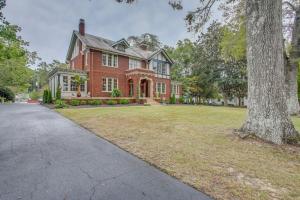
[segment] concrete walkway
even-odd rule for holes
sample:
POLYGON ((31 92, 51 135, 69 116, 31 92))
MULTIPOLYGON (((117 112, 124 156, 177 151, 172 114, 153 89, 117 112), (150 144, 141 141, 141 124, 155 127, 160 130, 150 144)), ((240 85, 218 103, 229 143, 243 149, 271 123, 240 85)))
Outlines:
POLYGON ((142 200, 146 199, 159 200, 202 200, 210 198, 190 187, 156 169, 148 164, 84 129, 53 111, 39 105, 17 104, 10 105, 0 105, 0 200, 30 199, 43 200, 132 200, 142 200))

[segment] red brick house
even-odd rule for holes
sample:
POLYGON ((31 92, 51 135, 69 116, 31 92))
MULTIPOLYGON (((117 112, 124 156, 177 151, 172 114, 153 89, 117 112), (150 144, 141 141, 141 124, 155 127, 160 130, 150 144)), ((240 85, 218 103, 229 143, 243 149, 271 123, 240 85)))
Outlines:
POLYGON ((110 97, 113 89, 118 88, 121 92, 123 97, 130 97, 135 98, 138 96, 141 98, 153 98, 169 99, 173 93, 179 98, 181 91, 180 84, 171 81, 170 72, 173 62, 164 49, 160 49, 154 52, 146 50, 146 47, 139 48, 130 46, 124 38, 117 41, 113 41, 85 33, 85 22, 81 19, 79 25, 79 31, 73 31, 71 40, 66 59, 69 64, 69 69, 54 69, 49 76, 49 86, 52 92, 53 96, 55 96, 57 86, 60 85, 62 89, 62 98, 76 97, 76 87, 73 79, 76 74, 87 78, 86 84, 81 85, 81 93, 83 97, 110 97))

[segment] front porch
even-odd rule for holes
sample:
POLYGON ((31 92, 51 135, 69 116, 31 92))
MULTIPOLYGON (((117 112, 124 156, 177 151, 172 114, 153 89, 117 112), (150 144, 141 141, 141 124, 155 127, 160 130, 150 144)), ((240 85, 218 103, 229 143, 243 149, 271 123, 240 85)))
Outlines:
POLYGON ((126 74, 128 86, 128 96, 142 99, 146 99, 148 98, 153 99, 154 97, 154 81, 155 75, 153 71, 147 69, 143 69, 139 68, 138 69, 128 70, 126 74))
MULTIPOLYGON (((67 68, 54 68, 49 74, 49 89, 51 90, 52 96, 52 97, 56 97, 56 93, 59 86, 61 89, 61 96, 63 99, 76 98, 77 96, 77 87, 75 81, 75 76, 78 75, 86 79, 88 74, 84 71, 80 70, 74 70, 67 68)), ((90 97, 89 93, 87 89, 87 81, 85 81, 85 83, 80 85, 80 89, 81 97, 90 97)))

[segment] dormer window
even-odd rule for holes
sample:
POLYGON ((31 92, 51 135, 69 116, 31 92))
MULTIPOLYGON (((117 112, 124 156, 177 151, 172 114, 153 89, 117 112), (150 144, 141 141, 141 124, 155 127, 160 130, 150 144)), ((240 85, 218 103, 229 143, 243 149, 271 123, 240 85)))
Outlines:
POLYGON ((128 48, 130 46, 128 42, 124 39, 122 39, 118 41, 113 44, 112 47, 120 51, 125 51, 127 47, 128 48))

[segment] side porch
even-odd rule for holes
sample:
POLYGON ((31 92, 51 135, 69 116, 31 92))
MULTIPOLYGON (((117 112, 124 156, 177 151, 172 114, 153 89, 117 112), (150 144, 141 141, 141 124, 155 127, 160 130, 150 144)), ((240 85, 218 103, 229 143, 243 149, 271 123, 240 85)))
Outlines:
MULTIPOLYGON (((56 97, 56 94, 59 87, 61 88, 61 97, 66 99, 71 98, 76 98, 77 96, 77 88, 78 90, 75 80, 75 76, 77 75, 85 79, 86 81, 87 77, 87 72, 80 70, 75 70, 67 68, 54 68, 49 74, 49 88, 52 94, 52 97, 56 97)), ((84 83, 80 85, 80 89, 81 97, 90 97, 87 86, 87 81, 84 82, 84 83)))

